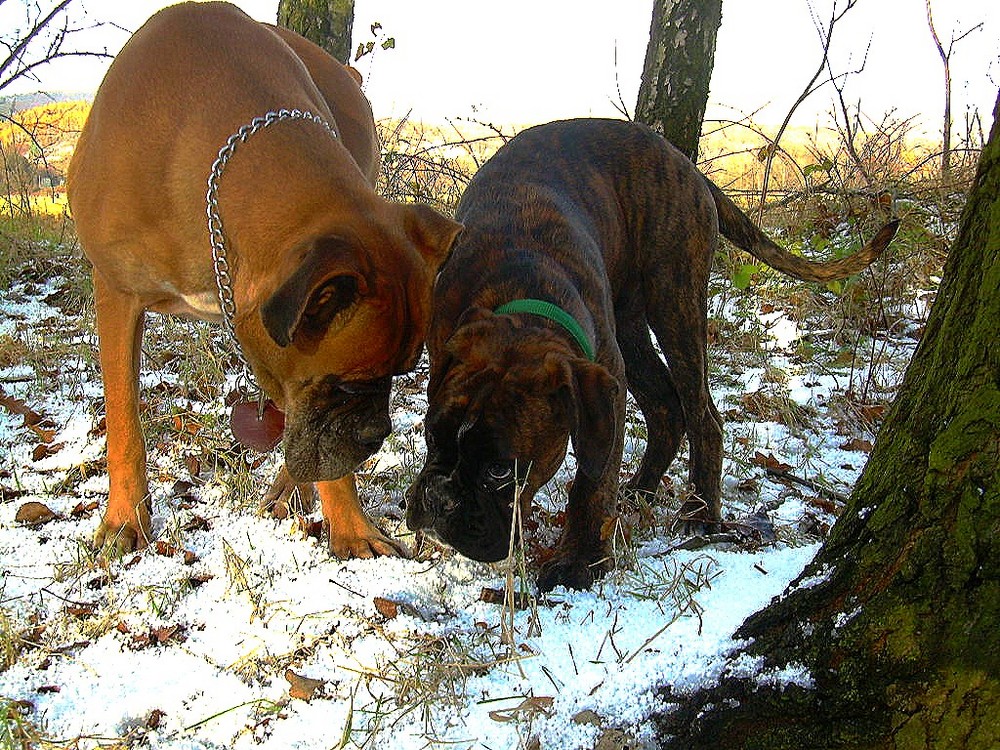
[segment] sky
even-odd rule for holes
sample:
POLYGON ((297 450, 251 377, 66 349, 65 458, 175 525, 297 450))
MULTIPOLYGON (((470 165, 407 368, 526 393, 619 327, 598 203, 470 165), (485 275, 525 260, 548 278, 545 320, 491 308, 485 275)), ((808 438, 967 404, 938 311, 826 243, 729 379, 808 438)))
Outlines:
MULTIPOLYGON (((506 0, 501 4, 470 0, 357 0, 354 45, 373 39, 370 26, 377 20, 396 45, 358 63, 377 118, 409 116, 427 121, 466 117, 497 123, 533 124, 573 116, 621 116, 615 105, 634 110, 651 18, 652 0, 593 2, 586 0, 506 0)), ((710 95, 709 118, 729 118, 755 112, 758 123, 779 123, 817 69, 822 52, 807 0, 725 0, 710 95)), ((900 117, 914 117, 932 131, 940 128, 944 99, 942 64, 928 32, 924 0, 861 0, 836 29, 831 56, 837 73, 865 68, 847 82, 846 99, 876 121, 889 111, 900 117)), ((978 110, 987 130, 1000 81, 1000 17, 995 0, 933 0, 935 22, 944 45, 980 22, 984 26, 956 44, 952 58, 953 114, 960 124, 967 110, 978 110)), ((75 0, 92 21, 112 21, 117 27, 87 33, 95 48, 114 53, 143 21, 165 3, 160 0, 75 0)), ((17 92, 41 89, 87 91, 96 89, 106 65, 76 61, 44 71, 43 81, 20 83, 17 92)), ((828 85, 799 108, 794 124, 808 126, 825 121, 835 92, 828 85)), ((275 21, 277 0, 239 0, 235 3, 260 21, 275 21)), ((5 2, 0 10, 0 28, 16 25, 7 19, 24 4, 5 2)), ((830 13, 831 0, 811 0, 824 25, 830 13)))

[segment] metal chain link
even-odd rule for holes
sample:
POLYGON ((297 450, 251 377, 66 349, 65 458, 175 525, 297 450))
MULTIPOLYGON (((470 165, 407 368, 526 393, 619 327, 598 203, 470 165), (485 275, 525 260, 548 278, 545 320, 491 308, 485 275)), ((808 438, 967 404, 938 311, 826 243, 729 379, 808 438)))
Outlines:
POLYGON ((244 143, 256 133, 276 123, 286 120, 306 120, 321 125, 334 139, 339 137, 332 125, 314 113, 297 109, 279 109, 254 118, 229 137, 213 163, 208 180, 206 199, 209 236, 221 310, 223 315, 223 323, 231 338, 242 365, 242 372, 239 378, 250 395, 255 396, 263 405, 263 393, 256 381, 235 331, 234 324, 236 309, 225 236, 218 203, 218 184, 222 174, 239 144, 244 143))

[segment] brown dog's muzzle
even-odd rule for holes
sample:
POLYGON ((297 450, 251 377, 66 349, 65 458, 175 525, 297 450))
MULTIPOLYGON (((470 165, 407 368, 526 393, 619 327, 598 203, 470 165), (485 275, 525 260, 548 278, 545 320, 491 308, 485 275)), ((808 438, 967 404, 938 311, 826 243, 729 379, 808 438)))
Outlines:
POLYGON ((333 480, 355 471, 358 466, 377 451, 391 431, 390 404, 391 376, 369 381, 346 381, 330 376, 308 390, 304 398, 291 406, 287 415, 284 447, 286 467, 296 482, 313 482, 333 480))

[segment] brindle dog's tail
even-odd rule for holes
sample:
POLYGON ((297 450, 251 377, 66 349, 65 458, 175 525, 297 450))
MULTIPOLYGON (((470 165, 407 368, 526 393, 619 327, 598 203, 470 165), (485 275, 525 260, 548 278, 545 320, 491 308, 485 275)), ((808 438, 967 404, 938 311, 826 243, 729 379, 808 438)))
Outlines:
POLYGON ((894 219, 881 228, 873 238, 860 250, 844 258, 825 262, 813 261, 791 254, 769 239, 735 203, 716 185, 706 178, 717 207, 721 234, 736 245, 777 270, 804 281, 826 282, 841 279, 857 273, 868 267, 888 245, 896 233, 899 223, 899 219, 894 219))

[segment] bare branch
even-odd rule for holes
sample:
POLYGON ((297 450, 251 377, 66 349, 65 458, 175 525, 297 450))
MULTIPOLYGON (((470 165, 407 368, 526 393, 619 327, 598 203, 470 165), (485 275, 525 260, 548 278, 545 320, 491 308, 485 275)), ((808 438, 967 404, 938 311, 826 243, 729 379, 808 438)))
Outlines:
POLYGON ((112 56, 106 51, 91 51, 69 48, 70 39, 75 34, 104 25, 99 22, 88 26, 74 23, 66 12, 75 0, 58 0, 45 12, 37 3, 31 8, 25 3, 25 30, 14 30, 0 35, 0 43, 8 52, 7 56, 0 64, 0 92, 16 81, 24 78, 38 80, 36 70, 45 65, 59 59, 78 57, 108 58, 112 56))
POLYGON ((822 44, 822 59, 816 71, 786 115, 776 134, 766 159, 759 208, 759 217, 762 217, 766 204, 768 185, 776 145, 780 140, 788 126, 796 110, 813 92, 829 81, 824 81, 817 85, 817 81, 824 70, 828 68, 829 51, 832 43, 833 33, 837 23, 857 4, 858 0, 848 0, 840 10, 835 0, 829 21, 824 29, 819 23, 814 13, 814 21, 822 44))

